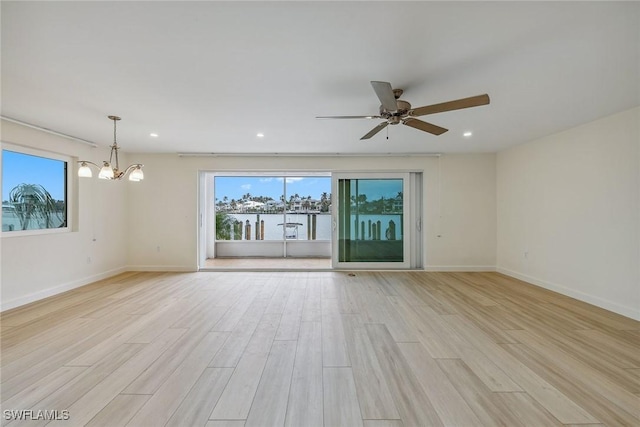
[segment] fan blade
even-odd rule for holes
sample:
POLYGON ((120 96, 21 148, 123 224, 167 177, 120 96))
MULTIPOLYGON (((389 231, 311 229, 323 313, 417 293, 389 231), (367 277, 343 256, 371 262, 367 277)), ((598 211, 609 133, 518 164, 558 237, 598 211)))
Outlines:
POLYGON ((371 81, 371 84, 384 109, 390 112, 394 112, 397 111, 397 106, 396 99, 394 95, 390 82, 371 81))
POLYGON ((317 119, 379 119, 383 117, 377 116, 316 116, 317 119))
POLYGON ((381 123, 374 128, 360 139, 362 140, 369 139, 383 129, 388 126, 388 121, 387 123, 386 121, 381 123))
POLYGON ((467 108, 489 104, 490 100, 487 94, 486 94, 460 99, 432 105, 415 108, 409 111, 409 116, 419 116, 467 108))
POLYGON ((412 118, 408 118, 403 120, 403 124, 435 135, 441 135, 449 130, 423 121, 418 119, 412 118))

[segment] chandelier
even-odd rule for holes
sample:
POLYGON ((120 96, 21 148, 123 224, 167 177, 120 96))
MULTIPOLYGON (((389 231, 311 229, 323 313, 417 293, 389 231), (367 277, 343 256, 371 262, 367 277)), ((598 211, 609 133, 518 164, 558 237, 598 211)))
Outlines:
POLYGON ((110 157, 109 161, 103 161, 103 165, 102 167, 92 162, 83 160, 77 162, 81 164, 78 170, 78 177, 92 177, 92 173, 90 165, 94 166, 101 171, 99 171, 98 178, 102 179, 119 180, 129 174, 129 181, 139 181, 145 178, 142 170, 143 164, 133 164, 127 167, 125 170, 121 171, 119 167, 118 154, 119 146, 117 145, 116 134, 116 122, 122 119, 117 116, 110 115, 108 118, 113 121, 114 129, 114 140, 111 149, 110 157), (114 156, 115 158, 115 165, 114 162, 114 156))

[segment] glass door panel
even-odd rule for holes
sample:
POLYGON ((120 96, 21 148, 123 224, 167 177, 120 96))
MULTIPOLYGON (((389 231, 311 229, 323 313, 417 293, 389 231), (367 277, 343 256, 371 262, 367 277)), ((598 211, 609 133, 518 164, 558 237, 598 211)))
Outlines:
POLYGON ((207 258, 222 257, 226 258, 239 257, 331 257, 331 179, 328 173, 319 172, 294 174, 290 173, 232 172, 228 173, 210 173, 212 193, 207 195, 213 202, 210 207, 210 229, 216 233, 207 233, 207 258))
POLYGON ((341 175, 335 177, 338 207, 337 211, 336 250, 334 250, 334 262, 336 267, 355 268, 409 268, 409 245, 405 233, 408 216, 407 200, 404 195, 407 190, 408 174, 369 174, 365 176, 341 175))

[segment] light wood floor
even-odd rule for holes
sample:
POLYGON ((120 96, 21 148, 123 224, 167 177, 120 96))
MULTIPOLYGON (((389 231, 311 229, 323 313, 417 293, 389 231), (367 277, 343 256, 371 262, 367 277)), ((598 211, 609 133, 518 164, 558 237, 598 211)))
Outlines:
MULTIPOLYGON (((69 420, 52 421, 49 425, 159 426, 168 425, 220 427, 225 426, 477 426, 640 425, 640 323, 495 273, 359 272, 354 276, 334 271, 330 272, 254 272, 128 273, 2 314, 2 410, 68 410, 69 420)), ((25 423, 7 420, 3 411, 3 425, 45 425, 46 419, 25 423)))

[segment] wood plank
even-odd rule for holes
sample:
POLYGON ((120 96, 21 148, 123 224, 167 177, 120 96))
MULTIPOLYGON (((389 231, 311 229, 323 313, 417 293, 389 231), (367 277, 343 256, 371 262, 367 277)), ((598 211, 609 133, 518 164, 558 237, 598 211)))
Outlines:
MULTIPOLYGON (((620 418, 630 417, 629 419, 640 424, 640 402, 635 396, 592 368, 551 345, 528 331, 512 331, 519 341, 527 347, 529 353, 535 353, 543 358, 542 360, 553 360, 553 365, 555 370, 562 373, 562 379, 576 385, 576 393, 568 393, 572 399, 582 402, 582 406, 593 411, 593 407, 598 405, 592 401, 596 395, 598 399, 608 400, 611 404, 605 406, 616 408, 620 418), (590 398, 584 401, 581 391, 588 390, 590 398), (589 378, 588 382, 584 382, 583 378, 589 378)), ((603 422, 603 415, 598 415, 603 422)), ((523 354, 520 350, 518 354, 523 354)))
POLYGON ((363 424, 354 381, 351 368, 345 367, 325 367, 323 370, 323 385, 324 415, 325 425, 335 427, 353 427, 362 426, 363 424))
POLYGON ((432 322, 428 315, 431 308, 427 306, 422 306, 411 304, 403 298, 397 297, 389 297, 390 302, 394 308, 405 320, 407 326, 411 328, 414 334, 433 358, 458 358, 462 356, 457 349, 452 345, 448 337, 443 338, 440 333, 436 330, 437 324, 432 322))
MULTIPOLYGON (((27 407, 33 410, 49 410, 52 408, 63 408, 67 409, 76 401, 102 381, 136 354, 141 351, 144 346, 140 344, 124 344, 117 348, 107 357, 101 360, 93 366, 89 367, 79 367, 84 370, 72 379, 53 392, 40 399, 30 407, 21 405, 17 406, 23 408, 27 407)), ((28 423, 31 425, 42 425, 47 423, 46 419, 28 423)))
POLYGON ((18 360, 10 366, 2 368, 3 383, 2 384, 2 393, 3 399, 9 398, 36 382, 102 341, 109 338, 119 330, 125 324, 131 321, 128 317, 107 323, 106 321, 99 320, 94 330, 88 330, 86 335, 76 336, 76 342, 57 352, 41 355, 36 359, 28 358, 18 360), (16 370, 18 366, 22 366, 20 372, 16 370), (29 365, 22 367, 28 360, 29 365))
POLYGON ((165 425, 202 374, 213 357, 223 344, 228 336, 228 332, 208 332, 184 360, 171 374, 161 386, 131 420, 130 424, 134 426, 143 425, 152 425, 156 426, 165 425))
POLYGON ((297 345, 297 341, 274 341, 249 413, 245 425, 258 427, 270 425, 277 426, 284 425, 287 409, 287 405, 297 345))
POLYGON ((210 417, 215 420, 246 420, 248 415, 275 336, 281 318, 281 314, 264 314, 262 319, 246 348, 233 374, 223 392, 210 417))
POLYGON ((389 300, 389 296, 385 295, 384 291, 370 282, 366 281, 361 283, 353 282, 358 285, 358 294, 360 301, 361 312, 363 321, 367 323, 384 323, 396 342, 417 342, 418 338, 412 332, 403 318, 393 307, 389 300))
POLYGON ((6 399, 3 398, 2 405, 6 409, 23 408, 32 408, 40 401, 54 393, 60 388, 87 370, 87 367, 63 366, 30 386, 24 389, 10 398, 6 399))
POLYGON ((401 420, 364 420, 364 427, 403 427, 404 425, 401 420))
POLYGON ((416 313, 420 323, 420 329, 423 331, 432 330, 426 337, 421 332, 420 341, 436 358, 451 354, 455 358, 461 358, 487 386, 492 391, 498 392, 521 391, 523 390, 493 361, 472 345, 447 324, 445 317, 437 314, 428 307, 404 306, 408 310, 416 313))
POLYGON ((187 302, 178 302, 174 301, 172 304, 160 306, 157 310, 153 310, 146 314, 136 317, 136 321, 125 325, 115 334, 108 339, 101 342, 67 363, 67 365, 82 366, 91 366, 111 352, 114 348, 125 343, 150 343, 168 328, 177 314, 183 313, 188 307, 187 302), (153 329, 153 333, 148 332, 153 329))
POLYGON ((640 339, 636 340, 636 345, 633 345, 607 334, 601 330, 580 330, 575 333, 586 338, 586 342, 597 348, 604 348, 603 353, 611 357, 612 361, 620 361, 624 363, 623 368, 640 368, 640 339))
POLYGON ((507 407, 521 425, 533 427, 544 426, 552 426, 563 427, 563 425, 544 408, 526 393, 496 393, 496 398, 502 401, 505 407, 507 407))
MULTIPOLYGON (((126 386, 141 373, 154 361, 175 342, 176 342, 185 331, 180 329, 169 329, 160 337, 152 343, 147 345, 97 384, 84 393, 76 400, 64 406, 73 414, 71 419, 66 421, 54 421, 48 425, 52 427, 57 424, 61 426, 82 426, 86 424, 112 400, 123 391, 126 386)), ((135 347, 140 344, 128 344, 135 347)))
POLYGON ((484 384, 463 361, 454 359, 438 359, 436 362, 483 424, 489 426, 493 425, 510 426, 524 426, 520 418, 514 414, 505 401, 498 398, 498 393, 491 392, 484 384))
POLYGON ((439 367, 436 361, 431 358, 420 343, 397 343, 400 349, 433 406, 439 417, 445 425, 458 426, 479 426, 483 424, 439 367))
POLYGON ((264 313, 273 314, 283 314, 286 305, 291 293, 294 284, 284 281, 280 281, 277 288, 272 297, 264 313))
MULTIPOLYGON (((191 328, 187 329, 183 336, 132 382, 128 386, 123 392, 127 394, 153 394, 182 362, 189 357, 196 348, 208 334, 210 329, 225 312, 227 308, 221 307, 210 307, 211 314, 206 316, 195 322, 191 328)), ((223 335, 226 339, 227 333, 218 333, 223 335)))
POLYGON ((356 277, 346 276, 341 276, 336 282, 336 294, 339 312, 342 314, 358 314, 360 311, 359 303, 360 299, 355 286, 353 286, 356 281, 356 277))
MULTIPOLYGON (((78 329, 92 322, 92 319, 80 318, 72 318, 62 323, 52 330, 44 330, 34 336, 22 336, 20 342, 14 342, 14 345, 10 346, 5 345, 4 333, 0 344, 2 351, 2 357, 0 364, 3 367, 24 357, 32 354, 41 348, 47 346, 52 349, 51 345, 54 344, 62 347, 66 347, 76 340, 75 334, 78 329)), ((6 328, 16 332, 19 337, 21 328, 20 326, 12 326, 6 328)), ((87 330, 93 328, 93 325, 87 325, 87 330)))
MULTIPOLYGON (((546 364, 546 358, 542 358, 537 354, 522 344, 504 344, 503 347, 528 366, 538 372, 543 378, 551 383, 559 390, 568 395, 579 404, 584 407, 597 419, 610 425, 635 425, 638 414, 630 414, 617 406, 612 404, 609 399, 601 397, 601 393, 593 394, 591 386, 583 387, 584 382, 580 380, 576 380, 574 376, 567 376, 553 364, 546 364)), ((634 397, 640 402, 640 396, 635 395, 634 397)))
POLYGON ((166 426, 201 426, 207 423, 209 417, 228 382, 233 372, 233 368, 207 368, 205 370, 166 424, 166 426))
POLYGON ((323 356, 323 366, 328 367, 342 367, 351 365, 348 352, 346 340, 341 318, 336 297, 331 299, 322 299, 322 334, 323 356))
POLYGON ((255 299, 236 327, 231 333, 225 344, 212 361, 209 367, 236 367, 263 316, 267 303, 266 299, 255 299))
POLYGON ((376 357, 375 352, 359 315, 342 315, 345 334, 350 359, 352 363, 352 370, 363 419, 400 419, 399 414, 379 363, 376 357))
POLYGON ((205 427, 244 427, 245 425, 245 421, 243 420, 210 420, 212 421, 208 421, 205 427))
POLYGON ((249 289, 244 289, 242 293, 234 304, 213 327, 211 331, 232 332, 243 318, 252 305, 255 298, 256 298, 256 294, 249 289))
POLYGON ((550 301, 550 303, 557 306, 574 313, 592 324, 600 325, 604 325, 613 329, 623 331, 628 330, 630 331, 639 329, 639 322, 637 321, 598 307, 574 299, 564 298, 556 301, 550 301))
POLYGON ((138 411, 148 400, 151 396, 147 395, 124 395, 122 394, 117 396, 90 421, 86 426, 89 427, 110 427, 125 426, 138 411))
POLYGON ((322 331, 320 322, 302 322, 296 352, 287 412, 284 426, 291 427, 305 426, 310 427, 323 427, 324 423, 323 414, 323 385, 322 348, 322 331))
POLYGON ((559 420, 563 423, 595 423, 600 422, 582 408, 543 379, 537 374, 507 352, 476 326, 456 315, 445 316, 447 321, 458 333, 491 359, 495 361, 520 387, 536 400, 559 420))
POLYGON ((299 332, 306 289, 295 289, 291 291, 285 307, 283 313, 281 322, 275 338, 277 340, 297 340, 299 332))
POLYGON ((320 280, 315 279, 313 280, 309 280, 307 285, 301 320, 304 322, 321 322, 322 311, 321 307, 322 291, 320 280))
POLYGON ((397 344, 384 325, 376 324, 366 324, 365 327, 377 358, 385 376, 385 380, 390 389, 396 406, 404 425, 439 426, 443 425, 431 403, 425 394, 420 384, 413 374, 410 367, 401 352, 397 344))

